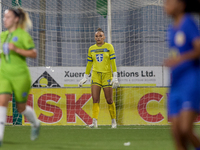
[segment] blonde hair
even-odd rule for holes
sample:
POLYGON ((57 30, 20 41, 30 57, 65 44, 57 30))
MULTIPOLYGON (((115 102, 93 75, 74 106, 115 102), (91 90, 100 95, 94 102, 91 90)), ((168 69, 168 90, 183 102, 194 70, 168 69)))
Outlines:
POLYGON ((13 12, 15 16, 19 18, 19 20, 17 24, 17 27, 19 27, 25 30, 31 29, 32 27, 32 23, 27 12, 26 12, 21 8, 10 8, 9 10, 13 12))

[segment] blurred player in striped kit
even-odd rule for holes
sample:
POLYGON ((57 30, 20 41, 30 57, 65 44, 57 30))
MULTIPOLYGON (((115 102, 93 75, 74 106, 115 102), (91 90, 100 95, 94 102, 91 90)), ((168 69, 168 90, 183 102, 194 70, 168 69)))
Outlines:
POLYGON ((91 46, 88 51, 88 55, 87 59, 88 61, 85 72, 84 77, 79 83, 79 87, 81 87, 87 80, 89 76, 91 68, 93 67, 91 82, 91 90, 93 101, 93 123, 87 127, 93 128, 97 128, 98 127, 97 122, 99 113, 99 109, 100 97, 101 88, 103 88, 104 93, 106 100, 108 104, 108 108, 111 116, 112 122, 112 128, 116 128, 117 127, 116 118, 116 111, 115 104, 112 97, 113 95, 112 87, 115 88, 119 87, 119 85, 117 77, 117 69, 115 59, 116 58, 114 49, 112 45, 108 43, 104 42, 105 38, 104 31, 100 28, 98 28, 95 34, 95 36, 96 44, 91 46), (113 70, 113 78, 112 76, 112 72, 113 70), (111 68, 112 65, 112 69, 111 68))
POLYGON ((200 2, 196 0, 165 0, 164 8, 167 14, 173 18, 173 24, 169 28, 168 33, 169 47, 172 55, 164 61, 164 64, 171 69, 171 85, 169 93, 168 102, 168 113, 172 123, 171 128, 172 132, 175 142, 177 150, 188 150, 188 141, 194 146, 196 150, 200 150, 200 142, 199 138, 195 134, 193 128, 194 128, 193 124, 196 118, 200 111, 200 63, 199 59, 200 55, 200 37, 199 32, 197 26, 190 13, 200 13, 200 2))

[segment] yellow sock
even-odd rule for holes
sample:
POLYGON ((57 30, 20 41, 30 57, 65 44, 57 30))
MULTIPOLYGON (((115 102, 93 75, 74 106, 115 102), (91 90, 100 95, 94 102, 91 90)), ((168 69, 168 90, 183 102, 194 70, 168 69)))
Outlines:
POLYGON ((112 104, 108 104, 109 111, 110 113, 111 119, 116 119, 116 109, 114 101, 112 104))
POLYGON ((98 121, 99 109, 99 103, 93 103, 93 118, 97 119, 98 121))

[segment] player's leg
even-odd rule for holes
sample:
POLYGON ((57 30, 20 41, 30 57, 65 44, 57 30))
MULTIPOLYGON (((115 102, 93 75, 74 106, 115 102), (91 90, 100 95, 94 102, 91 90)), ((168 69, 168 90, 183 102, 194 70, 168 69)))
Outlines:
POLYGON ((198 78, 199 78, 199 71, 193 71, 189 72, 187 77, 185 77, 185 82, 188 82, 183 86, 182 87, 181 91, 187 91, 183 94, 182 92, 182 110, 180 113, 180 130, 183 137, 187 138, 189 142, 191 142, 196 149, 196 150, 200 150, 200 142, 199 138, 195 135, 194 130, 194 122, 199 112, 200 100, 199 102, 200 97, 199 92, 200 94, 200 82, 198 78))
POLYGON ((18 112, 24 115, 28 120, 31 124, 32 125, 32 129, 31 140, 35 140, 37 137, 39 133, 40 123, 36 116, 35 111, 30 106, 26 105, 26 103, 28 98, 29 90, 30 92, 31 82, 29 77, 27 74, 27 77, 20 78, 12 80, 12 83, 16 100, 16 104, 18 112))
POLYGON ((195 135, 194 131, 194 127, 193 124, 195 120, 198 115, 195 111, 189 110, 187 111, 182 111, 180 115, 181 118, 180 123, 180 129, 182 136, 188 139, 188 141, 190 141, 196 149, 196 150, 200 150, 200 142, 199 138, 195 135))
POLYGON ((102 73, 94 71, 92 72, 91 85, 91 91, 93 102, 93 123, 90 125, 88 126, 91 128, 96 128, 98 127, 97 123, 99 112, 100 95, 101 89, 101 81, 102 73))
POLYGON ((99 112, 99 107, 100 97, 101 87, 97 85, 92 85, 91 87, 91 91, 93 102, 93 123, 90 125, 88 126, 92 128, 94 127, 96 128, 98 127, 97 123, 99 112))
POLYGON ((115 104, 113 100, 113 92, 112 85, 110 85, 110 84, 112 77, 112 73, 110 72, 108 73, 104 73, 102 76, 102 85, 104 92, 105 98, 108 104, 108 107, 112 121, 112 128, 116 128, 117 127, 116 118, 116 109, 115 104))
POLYGON ((171 133, 175 143, 176 149, 177 150, 186 150, 187 148, 186 142, 187 143, 186 139, 181 136, 180 127, 180 113, 182 108, 181 93, 177 87, 171 86, 168 97, 167 105, 168 109, 168 116, 171 122, 171 133))
POLYGON ((0 82, 1 80, 0 85, 0 145, 1 147, 4 135, 5 125, 7 118, 7 109, 8 105, 12 92, 12 87, 8 78, 5 78, 1 73, 0 76, 0 82))
POLYGON ((113 91, 112 87, 105 87, 107 88, 103 88, 105 97, 108 104, 108 107, 112 121, 112 128, 116 128, 117 127, 116 118, 116 109, 115 104, 113 100, 113 91))
POLYGON ((26 103, 16 103, 18 112, 24 115, 28 120, 34 127, 38 127, 39 126, 39 122, 33 109, 34 108, 29 107, 31 106, 26 105, 26 103))
POLYGON ((36 115, 34 111, 30 106, 26 105, 26 101, 25 103, 16 103, 18 112, 24 115, 28 120, 31 124, 32 125, 31 136, 31 140, 34 140, 38 138, 40 128, 40 124, 39 120, 38 120, 36 115))
POLYGON ((12 94, 1 94, 0 97, 0 145, 1 147, 4 135, 5 125, 7 117, 7 109, 8 105, 11 95, 12 94))
POLYGON ((180 119, 177 115, 176 117, 172 117, 170 118, 171 122, 171 132, 175 142, 176 148, 178 150, 187 150, 187 146, 186 144, 187 142, 185 138, 181 136, 180 127, 180 119))

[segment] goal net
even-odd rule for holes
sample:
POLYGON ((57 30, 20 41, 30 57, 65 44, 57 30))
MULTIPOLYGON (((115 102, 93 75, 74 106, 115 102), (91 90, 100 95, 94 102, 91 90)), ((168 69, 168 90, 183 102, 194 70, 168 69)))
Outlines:
MULTIPOLYGON (((116 55, 116 61, 118 69, 118 76, 121 86, 117 90, 113 90, 113 98, 116 104, 117 114, 117 123, 120 125, 145 125, 168 124, 167 113, 166 108, 168 73, 166 69, 162 67, 163 59, 168 56, 168 50, 166 42, 166 33, 167 27, 170 21, 163 11, 163 0, 111 0, 111 28, 112 34, 108 34, 108 21, 107 0, 12 0, 1 0, 2 11, 1 20, 3 19, 3 13, 7 8, 19 5, 28 12, 33 23, 33 28, 29 31, 34 40, 38 55, 37 59, 26 59, 29 66, 32 78, 32 89, 29 96, 28 105, 32 106, 43 125, 84 125, 92 123, 92 100, 90 86, 90 79, 83 88, 78 88, 78 83, 83 77, 87 61, 87 56, 88 48, 95 43, 94 36, 96 29, 100 27, 104 30, 107 42, 108 37, 111 37, 116 55)), ((98 122, 99 125, 111 125, 111 120, 104 94, 102 90, 100 101, 100 112, 98 122)), ((17 113, 11 100, 9 104, 8 119, 8 123, 28 125, 28 121, 17 113)), ((2 24, 3 32, 5 29, 2 24)))

